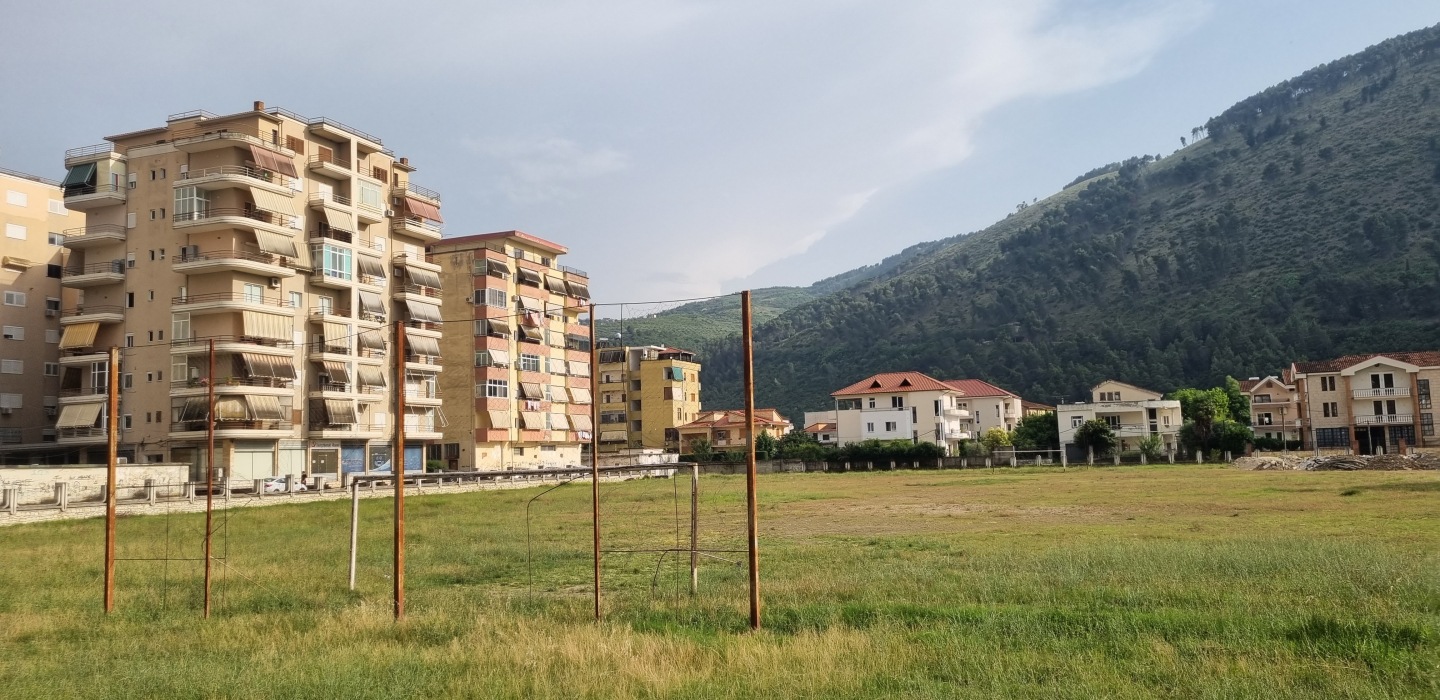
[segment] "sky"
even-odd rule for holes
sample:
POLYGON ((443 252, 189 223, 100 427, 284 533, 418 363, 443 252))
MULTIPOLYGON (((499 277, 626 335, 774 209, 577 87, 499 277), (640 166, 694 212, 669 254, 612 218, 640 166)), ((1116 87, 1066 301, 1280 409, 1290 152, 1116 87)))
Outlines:
POLYGON ((589 271, 596 302, 656 302, 765 286, 802 285, 879 260, 912 244, 982 229, 1023 202, 1046 197, 1089 168, 1133 155, 1171 153, 1191 129, 1240 99, 1313 67, 1395 35, 1440 22, 1440 2, 1367 2, 1231 0, 1078 1, 650 0, 488 2, 251 2, 241 11, 207 13, 191 2, 141 2, 120 13, 110 1, 14 4, 0 28, 0 167, 60 178, 64 149, 100 142, 107 135, 162 125, 166 115, 196 109, 232 114, 259 100, 309 116, 326 116, 375 134, 419 168, 412 181, 442 193, 447 236, 519 229, 569 247, 562 263, 589 271))

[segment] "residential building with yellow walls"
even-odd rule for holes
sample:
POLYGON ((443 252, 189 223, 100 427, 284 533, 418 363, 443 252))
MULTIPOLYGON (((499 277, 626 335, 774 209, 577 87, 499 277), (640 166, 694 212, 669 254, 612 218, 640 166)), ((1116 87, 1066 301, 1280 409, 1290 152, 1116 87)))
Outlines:
POLYGON ((85 229, 85 212, 67 210, 58 181, 0 168, 0 227, 5 230, 0 242, 0 290, 4 290, 0 316, 4 336, 0 336, 0 463, 77 463, 99 455, 86 455, 58 445, 55 426, 60 396, 59 348, 62 309, 73 306, 76 291, 63 289, 60 278, 70 252, 63 245, 65 232, 85 229))
MULTIPOLYGON (((682 453, 692 453, 697 441, 703 439, 708 441, 712 449, 719 451, 728 451, 748 445, 746 412, 742 410, 718 410, 702 411, 695 420, 677 428, 682 453)), ((794 430, 793 423, 771 408, 758 408, 754 411, 756 435, 767 433, 778 439, 794 430)))
POLYGON ((1303 449, 1348 449, 1361 454, 1396 453, 1408 447, 1433 447, 1436 443, 1432 394, 1432 385, 1440 382, 1440 351, 1357 354, 1329 360, 1294 362, 1287 372, 1295 387, 1303 449))
POLYGON ((599 352, 599 442, 601 452, 614 452, 629 448, 647 448, 679 451, 681 447, 678 428, 697 419, 701 411, 701 365, 692 352, 666 346, 605 346, 603 342, 599 352))
POLYGON ((379 137, 326 117, 311 118, 257 102, 248 110, 222 115, 200 110, 170 115, 161 126, 106 137, 105 142, 65 152, 64 206, 86 214, 85 226, 64 236, 70 254, 60 281, 76 298, 61 311, 59 444, 92 451, 103 448, 107 349, 121 347, 120 455, 131 461, 189 462, 194 477, 204 474, 209 388, 214 388, 217 476, 237 481, 304 472, 337 480, 342 472, 389 471, 395 459, 397 390, 407 392, 405 469, 422 469, 424 443, 441 437, 439 270, 423 249, 441 238, 440 195, 411 181, 415 167, 386 147, 379 137), (395 323, 402 325, 407 343, 403 357, 396 352, 395 323), (213 340, 215 351, 213 374, 207 352, 213 340))
POLYGON ((1249 397, 1252 429, 1256 438, 1280 439, 1291 441, 1300 440, 1300 408, 1294 383, 1285 380, 1292 374, 1287 368, 1280 376, 1254 377, 1239 381, 1240 390, 1249 397))
POLYGON ((491 470, 579 465, 588 451, 593 427, 592 416, 588 274, 559 263, 567 247, 518 230, 444 239, 429 248, 444 283, 444 305, 449 326, 441 345, 448 364, 440 379, 450 421, 433 456, 444 461, 447 468, 491 470))

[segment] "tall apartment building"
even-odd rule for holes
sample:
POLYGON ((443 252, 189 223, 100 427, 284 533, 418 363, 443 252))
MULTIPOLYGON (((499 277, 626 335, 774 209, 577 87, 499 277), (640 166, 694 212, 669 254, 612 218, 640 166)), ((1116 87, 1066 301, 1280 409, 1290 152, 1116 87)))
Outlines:
POLYGON ((1290 370, 1284 370, 1281 376, 1253 377, 1239 382, 1241 390, 1249 397, 1252 429, 1256 437, 1292 441, 1300 439, 1300 409, 1294 384, 1287 380, 1291 374, 1290 370))
POLYGON ((1289 373, 1296 391, 1303 448, 1329 449, 1350 448, 1361 454, 1399 451, 1401 446, 1431 446, 1436 444, 1431 387, 1433 380, 1440 380, 1440 351, 1359 354, 1324 361, 1292 363, 1289 373))
POLYGON ((516 230, 446 239, 430 247, 445 284, 445 305, 452 329, 441 342, 451 367, 441 374, 441 388, 451 396, 447 406, 451 418, 438 454, 450 468, 491 470, 580 464, 593 430, 592 415, 588 274, 559 264, 566 247, 516 230), (459 332, 457 318, 473 319, 473 333, 459 332), (473 365, 462 360, 473 355, 473 365))
POLYGON ((415 168, 384 146, 380 138, 327 118, 308 118, 257 102, 252 110, 226 115, 197 111, 171 115, 163 126, 106 137, 106 143, 67 151, 63 201, 69 209, 87 212, 86 226, 65 236, 70 255, 60 282, 77 296, 62 312, 59 443, 81 447, 104 446, 106 350, 122 346, 120 455, 133 460, 189 462, 196 477, 204 472, 208 386, 215 386, 216 464, 221 476, 238 480, 305 471, 321 475, 391 468, 396 430, 396 390, 407 391, 405 469, 423 469, 423 441, 441 438, 439 270, 423 250, 441 237, 440 195, 409 181, 415 168), (405 357, 395 355, 395 325, 404 324, 405 357), (206 354, 211 340, 216 351, 213 375, 206 354))
POLYGON ((0 204, 0 225, 5 231, 0 243, 0 290, 4 290, 0 316, 4 336, 0 336, 0 460, 7 463, 80 462, 82 456, 59 446, 54 425, 58 413, 60 314, 67 302, 73 304, 75 293, 62 290, 61 276, 68 254, 62 243, 65 232, 85 227, 85 213, 66 210, 59 183, 19 172, 0 170, 0 189, 5 197, 0 204))
POLYGON ((599 442, 601 452, 614 452, 627 448, 656 448, 677 451, 681 448, 678 428, 697 419, 701 411, 700 365, 692 352, 665 346, 612 346, 599 349, 599 442))

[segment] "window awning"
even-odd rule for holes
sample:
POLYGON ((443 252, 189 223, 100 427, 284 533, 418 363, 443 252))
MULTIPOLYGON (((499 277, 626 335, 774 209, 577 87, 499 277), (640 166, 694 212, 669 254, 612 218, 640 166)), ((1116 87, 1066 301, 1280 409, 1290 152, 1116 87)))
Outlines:
POLYGON ((542 312, 544 307, 542 301, 525 295, 519 295, 519 299, 521 307, 527 311, 542 312))
POLYGON ((581 404, 588 404, 592 402, 592 396, 588 388, 570 387, 569 391, 574 403, 581 404))
POLYGON ((385 312, 383 300, 379 294, 362 290, 358 292, 360 304, 361 308, 365 311, 383 316, 385 312))
POLYGON ((569 418, 574 429, 578 431, 591 431, 593 427, 590 415, 576 414, 571 414, 569 418))
POLYGON ((329 375, 331 383, 344 384, 350 383, 350 373, 345 363, 335 361, 323 360, 320 364, 324 367, 325 373, 329 375))
POLYGON ((541 413, 535 412, 521 412, 521 421, 523 429, 532 430, 541 430, 545 429, 544 420, 541 413))
POLYGON ((377 387, 382 388, 386 386, 386 382, 381 368, 377 366, 361 364, 357 365, 358 383, 362 386, 377 387))
POLYGON ((243 335, 279 341, 293 342, 292 330, 294 321, 289 317, 246 310, 242 312, 243 335))
POLYGON ((567 294, 567 289, 565 280, 559 277, 546 275, 545 280, 545 287, 550 291, 557 294, 563 295, 567 294))
POLYGON ((625 442, 627 439, 627 433, 624 431, 602 431, 600 435, 600 442, 625 442))
POLYGON ((568 398, 565 387, 556 385, 551 385, 551 401, 557 403, 564 403, 568 402, 568 398))
POLYGON ((487 410, 491 429, 508 429, 512 427, 511 417, 509 411, 499 410, 487 410))
POLYGON ((284 357, 272 356, 269 357, 271 369, 274 373, 273 376, 282 379, 296 379, 296 371, 291 357, 284 357))
POLYGON ((256 207, 260 209, 289 216, 299 216, 300 213, 296 204, 292 197, 278 194, 258 187, 250 187, 249 189, 256 207))
POLYGON ((215 398, 215 415, 217 421, 234 420, 246 420, 251 418, 250 408, 245 396, 227 396, 215 398))
POLYGON ((487 349, 492 364, 497 364, 508 365, 510 361, 508 351, 499 349, 487 349))
POLYGON ((412 266, 405 267, 408 276, 413 284, 439 289, 442 287, 439 275, 431 271, 412 266))
POLYGON ((509 320, 505 318, 495 318, 486 320, 491 333, 510 334, 512 330, 509 320))
POLYGON ((578 377, 590 377, 589 365, 587 362, 571 360, 568 363, 570 375, 578 377))
POLYGON ((511 269, 507 263, 503 261, 494 259, 486 259, 486 266, 487 272, 498 272, 507 275, 511 274, 511 269))
POLYGON ((531 382, 520 382, 522 398, 533 400, 544 400, 544 396, 540 384, 531 382))
POLYGON ((357 424, 355 405, 353 401, 340 399, 325 399, 325 405, 328 423, 337 425, 342 424, 357 424))
POLYGON ((522 326, 516 328, 521 339, 529 340, 533 340, 537 342, 543 342, 543 336, 539 330, 522 326))
POLYGON ((362 332, 357 335, 360 347, 372 350, 383 351, 385 348, 385 340, 382 334, 383 330, 378 329, 362 332))
POLYGON ((569 422, 565 413, 551 413, 550 416, 552 430, 569 430, 570 428, 569 422))
POLYGON ((542 282, 541 277, 539 273, 530 269, 522 267, 518 267, 517 272, 521 280, 539 286, 542 282))
POLYGON ((351 213, 337 210, 329 207, 321 207, 321 215, 332 229, 336 229, 353 232, 357 229, 354 218, 351 213))
POLYGON ((197 397, 191 397, 187 399, 182 409, 180 421, 185 422, 202 420, 206 420, 209 414, 208 409, 209 405, 207 397, 201 396, 197 397))
POLYGON ((328 322, 322 322, 324 345, 337 347, 342 346, 349 348, 349 337, 351 333, 349 325, 344 324, 328 322))
POLYGON ((71 325, 66 327, 59 345, 59 349, 63 350, 89 347, 93 345, 100 325, 98 322, 90 322, 71 325))
POLYGON ((406 207, 408 211, 416 216, 442 223, 444 222, 438 207, 428 202, 406 196, 405 201, 406 207))
POLYGON ((443 319, 440 313, 437 305, 425 303, 414 299, 405 299, 407 310, 411 319, 431 323, 442 323, 443 319))
POLYGON ((292 159, 257 145, 251 144, 250 148, 252 159, 258 167, 293 177, 299 176, 292 159))
POLYGON ((278 396, 252 394, 245 397, 248 403, 252 417, 259 420, 281 420, 285 418, 278 396))
POLYGON ((98 418, 104 405, 103 403, 90 403, 84 404, 62 406, 56 425, 57 428, 71 428, 92 427, 98 418))
POLYGON ((572 280, 567 282, 571 296, 588 300, 590 299, 590 293, 586 284, 577 282, 572 280))
POLYGON ((94 185, 97 168, 97 164, 93 162, 76 165, 70 168, 60 187, 68 187, 90 185, 94 185))
POLYGON ((414 334, 411 329, 406 328, 406 348, 410 354, 437 357, 441 354, 437 340, 431 337, 414 334))
POLYGON ((264 252, 294 258, 299 257, 294 241, 290 238, 267 231, 255 230, 258 247, 264 252))
MULTIPOLYGON (((362 274, 385 279, 386 275, 384 267, 379 261, 367 256, 362 255, 356 257, 356 263, 360 273, 362 274)), ((361 292, 362 296, 366 292, 361 292)))
POLYGON ((37 264, 32 261, 24 258, 13 256, 4 256, 0 263, 5 267, 11 267, 23 269, 29 269, 37 264))
POLYGON ((241 358, 246 372, 252 377, 274 377, 273 363, 269 356, 252 353, 241 353, 241 358))

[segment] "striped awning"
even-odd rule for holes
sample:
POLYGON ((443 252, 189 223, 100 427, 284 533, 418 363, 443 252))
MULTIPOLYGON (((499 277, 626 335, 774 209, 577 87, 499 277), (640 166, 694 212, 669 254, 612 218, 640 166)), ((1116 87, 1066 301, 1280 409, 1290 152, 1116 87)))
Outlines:
POLYGON ((519 300, 521 307, 527 311, 540 312, 544 311, 544 304, 541 300, 531 297, 523 295, 519 295, 519 300))
POLYGON ((553 385, 550 387, 551 391, 551 396, 550 401, 558 403, 564 403, 568 402, 568 398, 565 386, 553 385))
POLYGON ((490 319, 486 319, 490 333, 497 333, 507 335, 511 333, 511 325, 508 318, 494 318, 490 319))
POLYGON ((563 295, 567 294, 567 289, 565 280, 560 277, 546 275, 545 278, 545 287, 550 291, 557 294, 563 295))
POLYGON ((551 429, 554 430, 570 430, 569 422, 565 413, 550 413, 551 429))
POLYGON ((242 312, 243 335, 273 340, 289 342, 293 341, 292 333, 293 321, 290 317, 247 310, 242 312))
POLYGON ((321 214, 325 220, 332 229, 336 229, 353 232, 357 229, 353 215, 351 213, 337 210, 329 207, 321 207, 321 214))
POLYGON ((442 223, 444 223, 438 207, 428 202, 407 196, 405 200, 406 209, 416 216, 442 223))
POLYGON ((530 328, 522 325, 516 328, 521 339, 532 340, 539 342, 543 342, 544 338, 540 330, 534 328, 530 328))
POLYGON ((362 309, 368 312, 381 315, 385 315, 385 310, 383 300, 379 294, 362 290, 358 292, 360 304, 362 309))
POLYGON ((520 412, 522 428, 529 430, 541 430, 545 429, 545 424, 541 413, 537 412, 520 412))
POLYGON ((357 336, 360 348, 382 351, 385 349, 385 344, 384 331, 381 329, 360 332, 357 336))
POLYGON ((248 403, 252 417, 261 420, 284 420, 283 409, 277 396, 267 395, 256 395, 252 394, 245 397, 248 403))
POLYGON ((581 414, 571 414, 569 417, 574 429, 578 431, 591 431, 593 427, 590 416, 581 414))
POLYGON ((486 272, 502 273, 506 276, 511 275, 511 269, 506 262, 499 260, 487 258, 485 261, 486 265, 486 272))
POLYGON ((86 403, 88 404, 70 405, 62 407, 56 423, 56 428, 71 428, 92 427, 98 418, 103 408, 104 403, 86 403))
POLYGON ((258 167, 293 177, 298 177, 298 173, 291 158, 279 154, 257 145, 251 144, 250 148, 252 159, 258 167))
POLYGON ((341 399, 324 399, 325 407, 329 424, 357 424, 355 405, 353 401, 341 399))
POLYGON ((590 300, 590 293, 586 284, 573 281, 567 281, 567 285, 571 296, 586 300, 590 300))
POLYGON ((361 274, 367 275, 384 279, 386 275, 384 267, 379 261, 367 256, 362 255, 356 257, 356 262, 358 269, 361 274))
POLYGON ((520 382, 522 398, 533 400, 544 400, 544 396, 540 384, 532 382, 520 382))
POLYGON ((358 383, 362 386, 377 387, 384 388, 386 384, 384 375, 380 367, 372 365, 366 365, 362 364, 357 366, 358 383))
POLYGON ((406 299, 405 303, 411 319, 431 323, 442 323, 443 319, 440 313, 438 305, 430 304, 412 299, 406 299))
POLYGON ((589 389, 576 387, 570 387, 569 392, 574 403, 581 404, 588 404, 592 402, 592 396, 589 389))
POLYGON ((521 281, 540 286, 542 283, 541 275, 537 272, 528 268, 522 267, 517 267, 517 273, 521 281))
POLYGON ((293 239, 267 231, 255 230, 258 247, 264 252, 298 259, 299 255, 293 239))
POLYGON ((498 365, 508 365, 510 362, 510 357, 507 350, 497 349, 488 349, 486 352, 488 353, 491 363, 498 365))
POLYGON ((67 326, 61 339, 59 346, 60 350, 83 348, 93 346, 100 324, 96 322, 90 322, 67 326))
POLYGON ((627 439, 627 433, 624 431, 602 431, 600 434, 600 441, 605 442, 625 442, 627 439))
POLYGON ((406 329, 406 344, 409 354, 439 357, 441 353, 438 343, 433 337, 417 335, 412 332, 413 329, 406 329))
POLYGON ((346 384, 350 382, 350 373, 345 363, 333 361, 325 360, 320 363, 325 368, 325 373, 329 375, 331 383, 346 384))
POLYGON ((209 414, 208 409, 209 405, 208 398, 203 396, 191 397, 187 399, 182 409, 180 421, 185 422, 203 420, 207 418, 209 414))
POLYGON ((233 420, 246 420, 251 418, 249 404, 244 396, 235 396, 217 397, 214 402, 216 421, 233 420))
POLYGON ((442 284, 439 275, 429 270, 407 265, 405 269, 411 282, 417 285, 438 289, 442 288, 442 284))
POLYGON ((491 429, 508 429, 512 427, 511 416, 508 411, 500 410, 488 410, 487 412, 490 422, 491 429))
POLYGON ((323 322, 323 336, 325 345, 337 347, 342 346, 349 347, 349 337, 351 334, 350 326, 344 324, 329 322, 323 322))
POLYGON ((258 187, 249 187, 256 208, 293 217, 301 214, 292 196, 280 195, 258 187))

